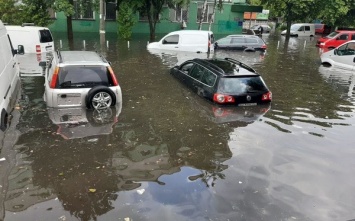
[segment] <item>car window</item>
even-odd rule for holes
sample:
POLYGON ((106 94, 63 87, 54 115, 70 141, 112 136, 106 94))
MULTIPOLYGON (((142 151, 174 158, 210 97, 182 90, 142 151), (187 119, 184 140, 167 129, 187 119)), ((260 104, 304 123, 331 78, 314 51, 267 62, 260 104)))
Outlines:
POLYGON ((231 44, 241 44, 245 43, 245 42, 244 38, 232 38, 231 40, 231 44))
POLYGON ((355 40, 355 34, 352 34, 351 39, 351 40, 355 40))
POLYGON ((310 26, 305 26, 305 31, 310 31, 310 26))
POLYGON ((337 51, 336 51, 339 56, 355 55, 355 42, 350 42, 347 44, 345 44, 338 48, 337 51))
POLYGON ((218 45, 227 45, 231 43, 231 38, 223 38, 221 39, 220 39, 217 41, 218 45))
POLYGON ((202 77, 201 82, 209 86, 213 86, 214 85, 217 78, 217 76, 213 73, 209 71, 206 68, 202 77))
POLYGON ((205 68, 203 68, 203 67, 199 65, 195 65, 195 66, 190 73, 190 75, 191 77, 196 79, 199 80, 200 80, 204 72, 205 68))
POLYGON ((302 27, 299 27, 298 31, 304 31, 304 26, 300 26, 302 27))
POLYGON ((183 64, 180 68, 180 70, 187 74, 191 68, 194 64, 195 63, 185 63, 187 64, 183 64))
POLYGON ((106 66, 68 66, 60 68, 58 79, 58 88, 68 88, 87 87, 91 87, 94 85, 103 85, 108 86, 112 85, 112 79, 108 77, 110 76, 109 72, 106 66))
POLYGON ((348 38, 348 34, 343 34, 339 36, 338 39, 339 40, 347 40, 348 38))
POLYGON ((258 42, 258 40, 256 39, 251 38, 247 38, 246 41, 248 43, 253 44, 257 44, 258 42))
POLYGON ((53 42, 53 39, 50 31, 45 29, 43 30, 41 30, 39 31, 40 35, 40 42, 43 43, 53 42))
POLYGON ((165 44, 178 44, 179 40, 179 35, 171 35, 169 36, 164 39, 163 39, 162 43, 165 44))
POLYGON ((334 32, 330 33, 327 37, 326 35, 326 38, 333 38, 339 34, 339 32, 334 32))
POLYGON ((218 90, 220 93, 224 93, 228 94, 235 95, 243 94, 249 92, 257 92, 266 91, 267 89, 261 77, 259 76, 251 76, 249 77, 240 77, 226 78, 222 78, 219 82, 218 90))

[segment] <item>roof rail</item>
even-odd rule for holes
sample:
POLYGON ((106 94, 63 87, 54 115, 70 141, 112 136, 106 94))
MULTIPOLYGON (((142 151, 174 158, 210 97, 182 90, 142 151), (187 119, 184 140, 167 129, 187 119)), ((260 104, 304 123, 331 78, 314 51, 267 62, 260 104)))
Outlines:
POLYGON ((206 61, 206 60, 198 58, 193 59, 196 60, 197 60, 209 66, 218 71, 222 73, 224 73, 223 69, 214 64, 211 63, 206 61))
POLYGON ((255 73, 256 71, 252 68, 244 63, 241 62, 237 60, 230 58, 225 58, 225 60, 233 62, 246 69, 250 71, 255 73))
POLYGON ((22 25, 22 27, 27 26, 35 26, 35 23, 22 23, 21 27, 22 25))

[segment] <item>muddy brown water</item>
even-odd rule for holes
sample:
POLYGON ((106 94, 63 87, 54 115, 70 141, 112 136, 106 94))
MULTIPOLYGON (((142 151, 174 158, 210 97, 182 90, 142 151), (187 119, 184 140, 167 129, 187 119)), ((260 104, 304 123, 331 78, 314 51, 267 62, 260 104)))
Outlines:
MULTIPOLYGON (((2 220, 10 221, 61 220, 122 220, 126 221, 167 220, 236 220, 241 221, 310 220, 319 221, 350 220, 355 218, 355 180, 354 176, 355 162, 354 114, 355 108, 355 73, 321 66, 315 38, 293 38, 285 45, 285 38, 272 34, 263 36, 268 45, 267 54, 241 52, 217 51, 210 57, 230 57, 244 61, 259 72, 273 93, 273 101, 269 106, 227 108, 215 106, 196 95, 169 75, 169 68, 193 56, 204 57, 208 55, 181 53, 176 55, 151 53, 146 50, 147 36, 135 36, 129 45, 115 36, 108 35, 104 44, 100 44, 99 38, 94 34, 76 35, 74 46, 76 50, 84 50, 96 50, 104 54, 111 63, 123 91, 123 105, 106 113, 95 113, 81 109, 68 113, 48 109, 42 99, 44 79, 40 77, 22 76, 22 94, 8 133, 13 135, 14 146, 7 149, 5 157, 10 166, 2 174, 2 220)), ((56 47, 68 48, 64 34, 55 33, 56 47)))

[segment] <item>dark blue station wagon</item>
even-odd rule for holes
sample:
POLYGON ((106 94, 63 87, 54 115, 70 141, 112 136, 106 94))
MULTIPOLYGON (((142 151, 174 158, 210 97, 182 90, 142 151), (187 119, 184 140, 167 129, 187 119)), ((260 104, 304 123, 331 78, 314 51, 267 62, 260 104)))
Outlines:
POLYGON ((253 106, 259 104, 272 102, 272 94, 259 74, 253 69, 247 65, 239 61, 229 58, 224 59, 195 59, 187 61, 178 66, 173 67, 170 71, 170 73, 199 95, 218 104, 229 104, 243 106, 253 106))

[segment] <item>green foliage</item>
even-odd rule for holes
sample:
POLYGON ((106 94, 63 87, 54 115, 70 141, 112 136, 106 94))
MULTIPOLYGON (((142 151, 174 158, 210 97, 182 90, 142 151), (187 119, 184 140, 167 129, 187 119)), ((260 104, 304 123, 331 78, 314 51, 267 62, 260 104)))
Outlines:
POLYGON ((121 2, 119 13, 117 18, 118 26, 118 32, 119 34, 123 39, 127 40, 131 38, 133 25, 136 23, 136 19, 135 19, 133 10, 131 6, 128 2, 123 2, 122 4, 121 2))
POLYGON ((14 0, 0 0, 0 18, 2 21, 2 22, 10 24, 17 25, 22 23, 20 7, 15 4, 17 2, 14 0))
POLYGON ((48 10, 46 9, 50 8, 50 5, 49 5, 47 0, 23 0, 23 4, 21 7, 23 14, 23 22, 31 23, 35 23, 38 26, 43 26, 45 27, 49 25, 52 21, 49 16, 48 10))

